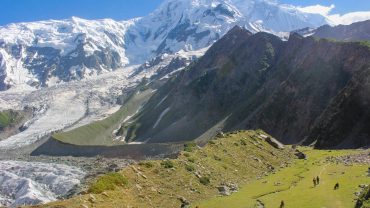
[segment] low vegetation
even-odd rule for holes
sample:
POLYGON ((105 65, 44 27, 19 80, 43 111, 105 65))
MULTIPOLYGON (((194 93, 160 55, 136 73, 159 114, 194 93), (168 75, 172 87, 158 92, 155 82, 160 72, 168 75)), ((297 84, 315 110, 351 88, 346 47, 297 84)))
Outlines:
POLYGON ((162 162, 161 163, 161 164, 163 167, 168 169, 169 168, 173 168, 174 167, 174 163, 170 160, 166 160, 162 162))
MULTIPOLYGON (((213 139, 213 145, 207 145, 202 148, 192 148, 192 152, 184 151, 180 153, 177 159, 155 160, 141 162, 123 169, 120 173, 127 178, 128 183, 125 187, 117 186, 115 190, 107 190, 99 189, 99 192, 104 191, 108 197, 102 194, 93 195, 96 199, 92 205, 89 201, 89 195, 83 195, 74 198, 45 205, 38 207, 46 207, 63 206, 71 208, 83 207, 82 205, 98 207, 159 207, 163 208, 170 207, 180 207, 181 202, 178 198, 181 196, 191 203, 204 199, 219 195, 217 187, 224 183, 245 184, 258 178, 273 173, 272 166, 276 170, 291 163, 293 157, 291 151, 287 149, 282 151, 275 148, 258 137, 260 133, 253 131, 244 131, 227 134, 222 138, 213 139), (235 146, 234 143, 240 143, 240 139, 245 140, 246 145, 235 146), (220 161, 213 159, 216 154, 222 160, 220 161), (260 161, 255 160, 254 157, 260 158, 260 161)), ((190 147, 196 147, 192 143, 190 147)))
POLYGON ((191 142, 184 144, 184 151, 187 152, 193 152, 196 147, 197 146, 195 142, 191 142))
POLYGON ((370 208, 370 184, 368 184, 368 185, 362 192, 358 200, 357 199, 356 208, 370 208))
POLYGON ((204 185, 209 185, 210 183, 210 178, 206 176, 201 177, 199 178, 199 182, 204 185))
POLYGON ((94 182, 90 185, 90 187, 88 191, 90 193, 99 194, 109 190, 115 190, 117 186, 118 187, 122 187, 128 184, 128 180, 122 174, 118 173, 109 173, 100 177, 94 182))
MULTIPOLYGON (((97 186, 91 193, 100 193, 93 196, 93 202, 89 201, 90 195, 82 195, 66 200, 38 206, 39 207, 68 207, 72 208, 83 207, 155 207, 167 208, 178 207, 185 201, 190 203, 192 207, 205 208, 230 207, 234 208, 243 207, 255 207, 261 203, 268 207, 278 207, 283 199, 287 207, 300 207, 304 208, 313 207, 341 208, 354 207, 358 197, 354 194, 359 191, 359 184, 370 184, 367 174, 368 164, 364 163, 348 162, 345 156, 363 154, 364 151, 349 150, 338 151, 315 150, 308 148, 299 149, 308 156, 306 160, 294 159, 293 154, 295 150, 288 148, 282 150, 274 148, 259 136, 266 133, 259 131, 241 131, 227 134, 214 140, 203 148, 195 148, 191 151, 184 151, 180 153, 177 159, 156 160, 144 161, 130 166, 117 173, 127 179, 126 185, 103 186, 91 185, 90 190, 97 186), (241 189, 227 197, 220 197, 219 187, 227 184, 234 184, 241 189), (320 176, 320 184, 314 188, 312 177, 320 176), (341 187, 337 190, 332 189, 337 182, 341 187)), ((94 184, 106 184, 98 181, 94 184)))
POLYGON ((20 112, 9 110, 5 110, 7 111, 1 111, 0 114, 0 129, 2 129, 9 126, 10 125, 16 122, 21 119, 22 119, 22 116, 20 112))

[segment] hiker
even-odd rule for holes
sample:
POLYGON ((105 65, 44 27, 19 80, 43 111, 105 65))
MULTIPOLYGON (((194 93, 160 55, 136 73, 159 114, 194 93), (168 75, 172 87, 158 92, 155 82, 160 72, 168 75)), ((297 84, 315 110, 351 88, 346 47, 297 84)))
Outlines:
POLYGON ((316 177, 317 185, 321 184, 320 183, 320 180, 319 176, 316 177))
POLYGON ((314 178, 313 181, 314 187, 316 187, 317 183, 316 178, 314 178))
POLYGON ((285 204, 283 200, 282 199, 280 206, 280 208, 284 208, 285 206, 285 204))
POLYGON ((336 183, 334 187, 334 191, 335 190, 339 189, 339 183, 336 183))

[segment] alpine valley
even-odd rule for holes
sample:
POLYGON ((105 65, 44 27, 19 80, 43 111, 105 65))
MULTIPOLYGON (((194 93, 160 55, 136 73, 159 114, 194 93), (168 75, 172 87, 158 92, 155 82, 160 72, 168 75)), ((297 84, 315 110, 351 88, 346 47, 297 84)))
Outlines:
POLYGON ((346 25, 336 25, 326 16, 306 12, 298 7, 271 0, 164 0, 158 8, 147 16, 123 21, 109 19, 87 20, 76 17, 70 19, 8 24, 0 28, 0 206, 11 207, 27 206, 44 207, 243 207, 282 207, 369 207, 370 185, 370 20, 346 25), (322 184, 312 187, 312 180, 314 176, 322 179, 322 184), (341 189, 333 193, 332 187, 336 182, 341 189))

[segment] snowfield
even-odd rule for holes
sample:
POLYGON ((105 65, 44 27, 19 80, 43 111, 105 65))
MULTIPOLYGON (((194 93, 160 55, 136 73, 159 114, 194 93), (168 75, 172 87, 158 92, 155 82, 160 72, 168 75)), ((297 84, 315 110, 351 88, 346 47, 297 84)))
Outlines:
POLYGON ((4 206, 15 207, 26 204, 33 204, 44 203, 56 200, 58 197, 66 195, 74 186, 78 185, 85 175, 85 174, 81 169, 65 165, 55 164, 37 163, 17 161, 0 161, 0 206, 4 206))

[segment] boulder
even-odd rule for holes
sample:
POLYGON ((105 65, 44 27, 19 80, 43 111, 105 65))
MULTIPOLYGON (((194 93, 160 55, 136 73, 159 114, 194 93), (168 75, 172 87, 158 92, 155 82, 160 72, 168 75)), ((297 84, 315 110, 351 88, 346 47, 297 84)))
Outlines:
POLYGON ((297 149, 296 148, 294 155, 297 156, 298 159, 307 159, 307 156, 302 152, 297 149))
POLYGON ((275 148, 278 149, 283 149, 285 148, 284 145, 274 138, 270 137, 267 137, 265 140, 265 141, 275 148))
POLYGON ((91 203, 95 203, 96 201, 96 197, 94 195, 90 194, 89 197, 88 201, 91 203))
POLYGON ((186 197, 180 196, 179 195, 178 200, 180 200, 181 204, 181 208, 189 208, 190 206, 190 202, 186 200, 188 199, 184 198, 186 197))
POLYGON ((238 192, 239 188, 237 184, 229 183, 228 186, 230 191, 233 192, 238 192))
POLYGON ((227 185, 223 184, 217 187, 218 191, 219 191, 220 195, 227 196, 229 196, 231 193, 238 192, 239 188, 238 189, 238 185, 231 183, 230 183, 225 184, 227 185))
POLYGON ((225 196, 229 196, 231 194, 229 188, 230 187, 224 186, 218 186, 217 188, 220 194, 221 195, 225 196))

